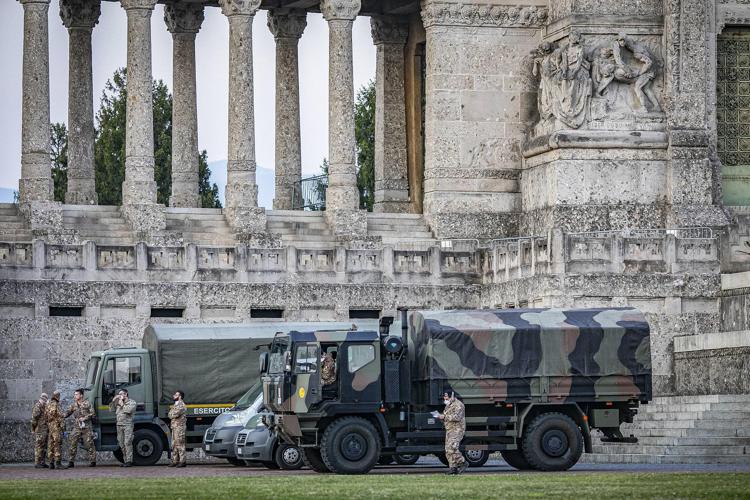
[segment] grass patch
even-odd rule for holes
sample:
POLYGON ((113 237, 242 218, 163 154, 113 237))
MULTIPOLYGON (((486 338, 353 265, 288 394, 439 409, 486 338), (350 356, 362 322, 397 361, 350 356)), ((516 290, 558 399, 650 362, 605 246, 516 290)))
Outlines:
POLYGON ((619 498, 750 498, 750 474, 729 473, 501 473, 497 474, 470 474, 459 477, 429 474, 345 476, 325 475, 159 478, 52 480, 16 480, 0 481, 0 498, 7 499, 69 498, 78 500, 84 498, 146 499, 151 498, 252 498, 256 499, 337 498, 433 498, 437 499, 526 498, 604 498, 608 500, 619 498))

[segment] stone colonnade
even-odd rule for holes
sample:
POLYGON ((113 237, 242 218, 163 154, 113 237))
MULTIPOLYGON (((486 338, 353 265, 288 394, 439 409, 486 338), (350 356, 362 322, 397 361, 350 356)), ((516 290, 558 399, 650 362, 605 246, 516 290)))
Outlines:
MULTIPOLYGON (((329 26, 329 185, 327 193, 327 214, 337 233, 362 234, 367 227, 359 207, 356 174, 353 98, 352 27, 361 5, 360 0, 321 0, 320 9, 329 26)), ((252 22, 262 0, 218 0, 229 25, 229 114, 226 210, 230 223, 241 232, 261 232, 265 230, 264 211, 257 206, 252 57, 252 22)), ((156 202, 151 86, 152 80, 151 16, 157 0, 120 0, 128 22, 127 63, 128 86, 125 173, 123 188, 124 214, 136 229, 149 230, 164 228, 164 212, 156 202)), ((372 18, 373 39, 377 47, 376 211, 409 211, 409 200, 406 164, 403 49, 407 34, 406 27, 386 17, 372 18)), ((94 167, 94 129, 91 34, 100 17, 100 0, 60 0, 60 15, 69 32, 69 180, 66 203, 97 204, 94 167)), ((52 182, 49 161, 49 83, 48 0, 19 0, 24 9, 22 168, 20 203, 52 200, 52 182)), ((203 5, 178 2, 165 6, 165 22, 173 38, 173 116, 171 205, 177 207, 199 207, 195 40, 204 18, 203 5)), ((306 12, 294 9, 270 10, 267 23, 276 41, 276 209, 293 209, 294 187, 301 179, 301 165, 298 42, 306 25, 306 12)))

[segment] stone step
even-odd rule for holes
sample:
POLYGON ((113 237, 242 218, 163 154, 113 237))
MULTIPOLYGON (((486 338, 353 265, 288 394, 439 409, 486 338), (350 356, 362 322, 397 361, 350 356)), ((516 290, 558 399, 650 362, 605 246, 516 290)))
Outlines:
POLYGON ((735 394, 731 395, 705 395, 683 396, 666 396, 654 397, 651 403, 655 405, 666 404, 668 405, 673 404, 700 403, 713 403, 736 402, 750 402, 750 395, 740 394, 735 394))
POLYGON ((93 218, 71 217, 63 217, 63 224, 70 226, 89 226, 93 224, 107 226, 116 226, 120 225, 125 226, 127 223, 124 218, 113 217, 93 218))
POLYGON ((584 454, 581 458, 580 463, 624 463, 647 464, 738 464, 750 464, 750 455, 661 455, 629 454, 623 453, 621 454, 584 454))
MULTIPOLYGON (((654 436, 639 436, 638 446, 732 446, 750 446, 750 437, 676 437, 654 436)), ((601 445, 606 445, 611 443, 598 443, 601 445)))
POLYGON ((31 235, 31 230, 27 228, 26 229, 22 228, 5 228, 4 226, 0 228, 0 234, 10 236, 31 235))
POLYGON ((291 241, 314 242, 312 241, 319 242, 324 241, 333 243, 335 242, 334 238, 330 235, 320 234, 309 234, 301 236, 294 234, 281 234, 282 241, 286 242, 291 241))
POLYGON ((670 421, 685 420, 700 420, 709 418, 713 420, 737 420, 746 419, 750 423, 750 411, 707 410, 709 411, 691 412, 687 411, 647 412, 640 414, 639 421, 661 421, 666 420, 670 421))
POLYGON ((13 229, 24 229, 27 225, 22 221, 18 221, 17 219, 9 220, 4 220, 0 216, 0 227, 2 230, 13 229))
POLYGON ((188 226, 176 225, 167 224, 166 230, 170 231, 185 232, 200 233, 223 234, 232 233, 231 229, 227 226, 221 226, 217 225, 213 226, 188 226))
POLYGON ((324 211, 314 211, 292 210, 267 210, 266 215, 269 220, 274 219, 290 217, 297 218, 324 218, 324 211))
POLYGON ((0 232, 0 241, 10 243, 29 243, 34 239, 30 231, 28 234, 21 234, 7 235, 0 232))
POLYGON ((725 428, 721 427, 717 428, 663 428, 628 430, 623 426, 623 433, 628 434, 637 432, 639 438, 644 437, 694 437, 698 438, 705 437, 711 438, 724 437, 750 437, 750 427, 742 428, 725 428))
POLYGON ((166 218, 167 222, 173 221, 183 223, 187 221, 194 223, 198 223, 203 222, 207 223, 216 222, 221 222, 226 223, 226 217, 222 214, 195 214, 181 213, 179 214, 167 214, 166 218))
POLYGON ((192 207, 188 208, 180 207, 166 207, 165 211, 167 215, 167 217, 185 215, 219 215, 223 216, 223 209, 219 208, 200 208, 192 207))
POLYGON ((121 215, 120 206, 89 205, 62 205, 62 212, 63 216, 79 217, 82 216, 106 216, 115 217, 121 215))
POLYGON ((593 445, 591 450, 595 453, 608 454, 621 454, 634 453, 650 455, 711 455, 715 456, 722 455, 744 455, 750 452, 744 445, 730 446, 715 445, 713 446, 691 446, 687 445, 667 446, 661 446, 634 444, 608 444, 602 445, 593 445))
POLYGON ((299 250, 325 250, 334 249, 336 245, 334 241, 318 241, 296 240, 283 240, 284 245, 288 246, 292 246, 299 250))
POLYGON ((641 406, 639 414, 645 415, 653 413, 675 411, 684 412, 701 411, 750 411, 750 403, 738 402, 724 402, 722 403, 680 403, 671 405, 665 404, 651 404, 641 406))
MULTIPOLYGON (((433 239, 432 233, 423 231, 410 231, 405 234, 403 239, 433 239)), ((395 238, 398 233, 397 231, 368 231, 369 236, 393 237, 395 238)))
POLYGON ((422 214, 404 213, 382 213, 368 212, 367 215, 368 220, 389 219, 394 220, 399 219, 403 220, 414 219, 422 219, 422 214))
POLYGON ((715 428, 719 427, 730 428, 736 428, 745 427, 749 425, 748 419, 737 420, 718 419, 708 419, 704 420, 671 420, 649 421, 642 421, 631 424, 623 425, 623 433, 626 429, 633 432, 638 429, 680 428, 715 428))
POLYGON ((324 222, 312 222, 302 221, 290 222, 268 221, 267 226, 269 229, 284 228, 297 228, 312 229, 327 230, 329 229, 328 225, 324 222))

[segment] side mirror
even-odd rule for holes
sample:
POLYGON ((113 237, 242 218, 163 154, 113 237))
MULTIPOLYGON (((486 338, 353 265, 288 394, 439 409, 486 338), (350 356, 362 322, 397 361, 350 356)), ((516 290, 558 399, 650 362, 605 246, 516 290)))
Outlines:
POLYGON ((265 352, 260 354, 259 359, 259 370, 261 374, 265 374, 267 372, 269 360, 269 356, 268 352, 265 352))

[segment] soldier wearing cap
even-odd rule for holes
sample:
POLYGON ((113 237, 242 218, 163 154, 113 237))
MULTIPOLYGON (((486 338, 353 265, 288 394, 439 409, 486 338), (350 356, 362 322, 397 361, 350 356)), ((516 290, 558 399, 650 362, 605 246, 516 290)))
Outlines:
POLYGON ((50 401, 46 404, 45 413, 48 429, 47 456, 50 469, 65 469, 61 462, 62 458, 62 443, 64 427, 64 414, 60 407, 60 398, 61 394, 59 390, 55 390, 50 401))
POLYGON ((68 467, 72 469, 76 457, 79 443, 81 440, 88 454, 90 468, 96 466, 96 453, 93 436, 92 425, 92 418, 94 414, 93 408, 88 400, 84 399, 84 389, 80 388, 74 392, 74 401, 65 413, 65 417, 72 415, 74 416, 74 424, 69 439, 69 460, 68 467))
POLYGON ((35 468, 49 468, 45 461, 45 456, 47 447, 48 431, 46 416, 46 407, 48 400, 48 394, 42 393, 37 401, 34 405, 32 410, 31 427, 34 439, 34 450, 35 468))
POLYGON ((464 473, 468 465, 463 455, 460 450, 460 445, 466 429, 464 404, 460 401, 452 394, 444 393, 443 399, 446 407, 443 414, 438 415, 438 418, 443 421, 446 432, 445 445, 445 454, 449 464, 449 470, 448 474, 452 475, 464 473))
POLYGON ((169 467, 186 467, 186 414, 187 410, 184 401, 184 392, 178 389, 173 396, 174 404, 170 409, 168 415, 170 419, 170 424, 172 435, 172 461, 169 467))

